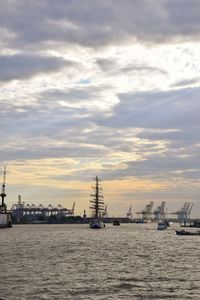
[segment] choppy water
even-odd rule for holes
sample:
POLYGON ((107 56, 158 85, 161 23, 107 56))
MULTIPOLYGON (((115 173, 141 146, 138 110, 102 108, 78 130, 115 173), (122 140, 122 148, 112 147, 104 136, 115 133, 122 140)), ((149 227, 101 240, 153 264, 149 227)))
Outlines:
POLYGON ((193 236, 187 237, 175 235, 175 226, 165 231, 156 231, 156 224, 145 225, 129 224, 118 226, 107 225, 104 230, 90 230, 87 225, 17 225, 10 229, 0 229, 0 300, 16 300, 65 299, 81 300, 140 299, 200 299, 200 236, 193 236))

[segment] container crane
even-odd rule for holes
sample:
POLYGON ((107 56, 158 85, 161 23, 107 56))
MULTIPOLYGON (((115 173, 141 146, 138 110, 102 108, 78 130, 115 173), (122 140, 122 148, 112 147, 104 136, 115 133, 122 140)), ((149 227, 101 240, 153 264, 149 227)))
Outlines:
POLYGON ((153 215, 154 213, 154 219, 156 220, 165 219, 165 206, 166 202, 164 201, 162 201, 161 205, 156 208, 158 209, 154 210, 153 215))
POLYGON ((144 209, 140 212, 138 212, 136 213, 141 215, 143 220, 147 221, 151 221, 152 217, 152 211, 154 203, 152 200, 150 203, 146 205, 144 209))

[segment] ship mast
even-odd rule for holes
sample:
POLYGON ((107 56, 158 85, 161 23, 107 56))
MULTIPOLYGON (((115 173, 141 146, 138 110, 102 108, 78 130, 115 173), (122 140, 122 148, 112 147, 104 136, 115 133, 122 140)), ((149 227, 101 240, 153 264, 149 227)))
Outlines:
POLYGON ((95 178, 95 187, 93 187, 95 193, 90 195, 94 198, 89 202, 92 204, 90 207, 94 212, 94 218, 98 218, 99 217, 99 213, 100 211, 104 211, 104 205, 103 198, 104 198, 102 194, 101 193, 101 187, 99 185, 99 180, 97 175, 95 178))
POLYGON ((6 212, 7 209, 6 206, 4 199, 6 196, 5 190, 6 176, 6 166, 4 166, 3 179, 2 188, 0 196, 2 200, 1 206, 0 207, 0 211, 5 212, 6 212))

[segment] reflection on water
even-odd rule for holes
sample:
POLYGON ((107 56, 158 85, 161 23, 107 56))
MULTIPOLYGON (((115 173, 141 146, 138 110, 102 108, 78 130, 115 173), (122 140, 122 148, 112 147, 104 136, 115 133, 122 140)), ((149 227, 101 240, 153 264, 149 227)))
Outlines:
POLYGON ((108 224, 104 230, 90 230, 87 225, 16 225, 11 229, 0 229, 0 299, 6 300, 59 299, 95 300, 126 299, 157 299, 200 299, 200 236, 175 236, 176 224, 165 231, 156 231, 156 224, 123 224, 117 227, 108 224))

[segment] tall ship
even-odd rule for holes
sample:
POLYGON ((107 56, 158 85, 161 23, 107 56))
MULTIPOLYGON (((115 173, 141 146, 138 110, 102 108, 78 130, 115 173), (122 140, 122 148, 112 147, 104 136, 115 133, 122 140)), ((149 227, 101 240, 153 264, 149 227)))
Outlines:
POLYGON ((96 176, 95 179, 95 185, 93 188, 94 192, 90 195, 92 198, 90 201, 91 204, 90 208, 92 211, 92 220, 90 224, 90 228, 95 229, 100 229, 106 226, 105 225, 102 221, 101 218, 103 212, 105 211, 104 202, 103 200, 104 198, 102 194, 102 189, 100 185, 98 176, 96 176))
POLYGON ((3 228, 12 227, 11 216, 11 215, 7 210, 7 206, 5 202, 6 193, 5 192, 6 173, 6 166, 4 167, 3 176, 3 181, 2 188, 0 196, 1 197, 0 212, 0 228, 3 228))

